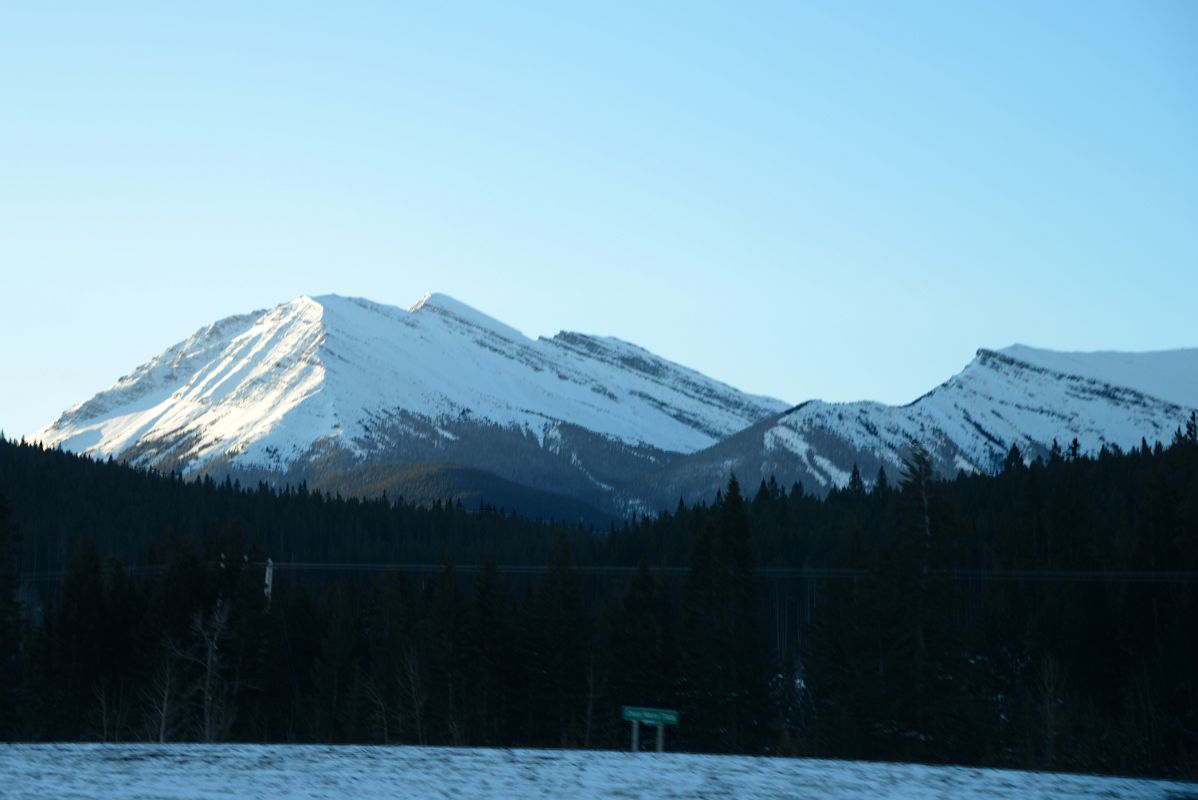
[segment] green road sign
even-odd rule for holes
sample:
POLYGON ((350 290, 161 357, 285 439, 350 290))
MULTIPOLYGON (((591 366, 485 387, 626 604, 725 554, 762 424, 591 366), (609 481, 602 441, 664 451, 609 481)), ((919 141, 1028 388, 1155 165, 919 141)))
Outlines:
POLYGON ((622 706, 622 719, 626 721, 633 721, 656 725, 664 724, 679 725, 679 713, 675 710, 639 707, 622 706))

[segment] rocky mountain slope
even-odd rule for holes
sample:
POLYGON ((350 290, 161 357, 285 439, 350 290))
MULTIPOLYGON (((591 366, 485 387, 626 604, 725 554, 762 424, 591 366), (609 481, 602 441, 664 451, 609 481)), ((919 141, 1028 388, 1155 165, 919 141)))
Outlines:
MULTIPOLYGON (((749 395, 620 340, 568 332, 535 340, 445 295, 429 295, 407 310, 355 298, 303 297, 266 311, 225 319, 205 328, 120 379, 114 386, 68 411, 33 437, 49 445, 190 475, 232 473, 249 478, 308 483, 315 487, 351 492, 368 482, 373 488, 404 492, 400 469, 389 483, 387 470, 417 464, 448 464, 485 470, 510 481, 608 506, 620 479, 677 454, 700 450, 787 406, 780 400, 749 395)), ((463 489, 459 477, 448 477, 437 489, 457 496, 463 489)))
POLYGON ((446 498, 592 522, 712 496, 734 470, 746 484, 772 476, 820 494, 847 482, 855 465, 870 484, 881 468, 895 478, 913 440, 929 448, 941 473, 991 470, 1015 443, 1029 458, 1047 451, 1054 438, 1064 448, 1075 438, 1084 451, 1166 440, 1198 404, 1198 349, 1148 353, 1059 353, 1020 346, 982 351, 964 370, 908 405, 808 402, 792 408, 777 399, 749 395, 620 340, 568 332, 535 340, 447 296, 430 294, 408 310, 340 296, 302 297, 272 309, 222 320, 190 336, 32 436, 49 445, 166 470, 308 486, 344 494, 386 492, 421 501, 446 498))
POLYGON ((800 481, 810 491, 820 494, 848 483, 854 465, 858 467, 868 488, 882 468, 895 481, 913 441, 929 449, 939 474, 992 471, 999 466, 1014 443, 1028 460, 1048 453, 1054 440, 1065 450, 1076 439, 1081 452, 1096 452, 1104 446, 1135 447, 1142 442, 1167 442, 1198 405, 1198 349, 1143 353, 1060 353, 1017 345, 997 351, 982 349, 963 371, 909 404, 897 407, 874 402, 832 403, 812 400, 757 424, 704 451, 678 461, 658 484, 658 504, 678 495, 695 497, 714 493, 721 483, 719 476, 735 471, 744 483, 776 475, 779 480, 800 481))

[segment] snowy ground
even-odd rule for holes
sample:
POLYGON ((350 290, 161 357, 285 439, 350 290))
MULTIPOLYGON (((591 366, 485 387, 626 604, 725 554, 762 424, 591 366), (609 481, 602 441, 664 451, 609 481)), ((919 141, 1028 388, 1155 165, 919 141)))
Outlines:
POLYGON ((644 753, 387 747, 312 746, 74 745, 0 745, 0 798, 127 798, 137 800, 156 798, 460 798, 717 798, 831 798, 837 800, 888 798, 1052 798, 1058 800, 1089 798, 1198 798, 1198 784, 917 765, 644 753))

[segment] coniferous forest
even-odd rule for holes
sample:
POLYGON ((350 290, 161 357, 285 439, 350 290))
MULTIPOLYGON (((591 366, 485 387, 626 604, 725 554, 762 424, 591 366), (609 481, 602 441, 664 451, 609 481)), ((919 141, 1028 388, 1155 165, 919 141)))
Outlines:
POLYGON ((527 519, 495 509, 328 497, 305 490, 184 480, 0 439, 0 732, 8 740, 347 742, 615 748, 629 744, 621 704, 679 709, 682 723, 667 732, 667 749, 934 762, 1198 778, 1198 428, 1192 418, 1169 444, 1082 454, 1074 444, 1028 464, 1015 447, 997 475, 935 476, 925 453, 915 445, 901 473, 859 476, 824 498, 771 482, 744 488, 733 477, 714 502, 593 530, 527 519))

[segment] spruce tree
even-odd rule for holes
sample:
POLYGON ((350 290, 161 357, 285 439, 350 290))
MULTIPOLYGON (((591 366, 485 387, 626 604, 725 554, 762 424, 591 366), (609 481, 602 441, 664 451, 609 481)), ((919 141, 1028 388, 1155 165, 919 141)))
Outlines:
POLYGON ((649 573, 646 562, 642 560, 637 574, 630 583, 616 611, 610 618, 607 640, 611 691, 614 700, 618 705, 663 706, 673 702, 671 687, 673 682, 672 656, 673 647, 668 600, 658 583, 649 573))
POLYGON ((314 728, 320 740, 327 741, 352 742, 361 731, 361 720, 352 690, 354 681, 360 668, 360 642, 358 622, 360 618, 361 599, 358 583, 341 579, 325 592, 321 604, 323 631, 319 645, 319 654, 314 665, 312 678, 317 694, 314 712, 314 728))
POLYGON ((873 489, 873 495, 883 497, 888 493, 890 486, 888 477, 884 467, 880 465, 873 489))
POLYGON ((704 521, 691 543, 690 564, 683 588, 681 627, 681 664, 678 677, 677 692, 683 718, 679 733, 688 750, 712 752, 720 746, 719 733, 723 720, 721 688, 718 684, 717 660, 722 656, 715 622, 719 609, 716 588, 714 545, 715 536, 709 521, 704 521))
POLYGON ((482 571, 474 583, 468 616, 466 641, 468 673, 469 708, 471 723, 470 740, 482 745, 497 746, 506 743, 504 726, 510 710, 512 688, 516 684, 512 627, 504 584, 489 553, 484 560, 482 571))
POLYGON ((769 713, 767 706, 769 670, 762 617, 764 611, 755 574, 755 561, 747 513, 738 482, 733 474, 717 515, 718 522, 714 564, 716 604, 714 626, 717 637, 716 675, 722 721, 721 744, 727 752, 758 753, 766 742, 769 713))
POLYGON ((456 746, 465 744, 468 733, 466 726, 465 687, 466 657, 463 640, 465 631, 465 602, 452 561, 445 557, 442 563, 442 571, 433 585, 429 607, 427 648, 428 682, 431 716, 441 722, 440 741, 456 746))
POLYGON ((549 571, 526 605, 524 639, 530 674, 530 688, 538 700, 530 705, 530 734, 534 743, 550 746, 578 746, 585 741, 587 660, 591 637, 591 623, 582 601, 580 582, 572 567, 568 541, 560 536, 549 555, 549 571))
POLYGON ((11 510, 4 496, 0 493, 0 740, 9 740, 17 735, 17 705, 21 685, 22 659, 21 646, 22 634, 21 609, 18 596, 19 586, 19 556, 20 538, 11 510))
POLYGON ((1003 473, 1022 471, 1025 467, 1022 453, 1017 444, 1013 442, 1004 459, 1002 469, 1003 473))
POLYGON ((857 464, 854 463, 849 480, 845 488, 848 493, 855 496, 859 496, 865 494, 865 486, 857 464))
POLYGON ((38 672, 44 672, 46 694, 40 698, 42 731, 47 738, 76 739, 100 739, 102 734, 96 723, 100 704, 97 693, 104 670, 104 661, 109 652, 109 643, 104 639, 107 626, 104 614, 105 604, 101 559, 92 545, 85 543, 77 547, 70 560, 59 593, 59 602, 47 615, 47 639, 38 672))

